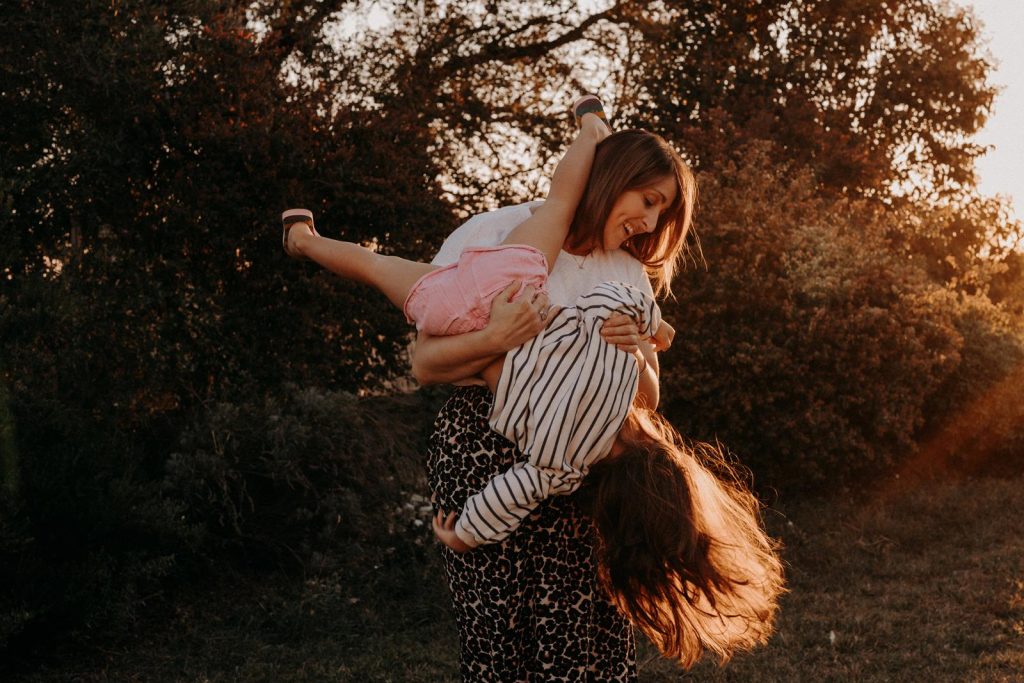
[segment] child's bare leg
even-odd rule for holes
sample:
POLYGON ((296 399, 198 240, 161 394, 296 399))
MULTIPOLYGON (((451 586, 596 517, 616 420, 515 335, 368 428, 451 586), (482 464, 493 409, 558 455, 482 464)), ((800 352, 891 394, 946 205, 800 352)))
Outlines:
POLYGON ((535 247, 545 254, 550 273, 565 241, 578 204, 583 194, 590 172, 597 144, 611 133, 603 120, 592 112, 582 116, 580 132, 558 164, 552 176, 549 193, 544 203, 535 211, 531 217, 513 229, 505 239, 504 244, 525 244, 535 247))
POLYGON ((290 251, 307 257, 341 277, 369 285, 381 292, 398 308, 402 309, 411 288, 420 277, 438 268, 438 266, 408 260, 393 256, 382 255, 356 244, 327 238, 313 233, 306 224, 295 224, 288 233, 288 246, 290 251))

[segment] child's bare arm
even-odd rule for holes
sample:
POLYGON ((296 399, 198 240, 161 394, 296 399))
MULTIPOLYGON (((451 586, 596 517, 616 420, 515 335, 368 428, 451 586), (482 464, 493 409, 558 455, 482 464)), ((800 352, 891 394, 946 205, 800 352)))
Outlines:
POLYGON ((553 267, 567 236, 578 205, 587 183, 598 143, 611 133, 606 123, 593 113, 582 116, 580 131, 558 164, 552 176, 550 189, 545 202, 535 210, 532 216, 514 229, 505 239, 505 244, 525 244, 535 247, 543 253, 547 259, 549 272, 553 267))

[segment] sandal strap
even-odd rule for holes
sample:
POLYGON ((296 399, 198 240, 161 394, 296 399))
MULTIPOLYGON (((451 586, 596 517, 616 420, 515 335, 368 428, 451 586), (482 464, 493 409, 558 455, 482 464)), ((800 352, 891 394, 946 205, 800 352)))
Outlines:
POLYGON ((282 231, 282 246, 286 254, 291 257, 301 260, 307 260, 309 258, 293 254, 288 247, 288 237, 291 229, 297 224, 302 223, 308 225, 311 230, 316 234, 313 213, 306 209, 290 209, 283 212, 281 217, 283 230, 282 231))
POLYGON ((295 214, 282 218, 282 222, 285 227, 288 228, 297 223, 306 223, 312 226, 314 221, 308 216, 299 214, 295 214))
POLYGON ((603 120, 606 124, 609 123, 602 101, 596 95, 589 95, 581 97, 574 105, 573 112, 577 126, 581 123, 582 116, 588 113, 593 113, 603 120))

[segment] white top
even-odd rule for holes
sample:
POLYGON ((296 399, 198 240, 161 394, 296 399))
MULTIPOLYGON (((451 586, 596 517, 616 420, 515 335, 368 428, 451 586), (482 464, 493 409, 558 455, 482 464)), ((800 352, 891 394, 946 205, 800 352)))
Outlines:
POLYGON ((502 474, 491 479, 483 489, 468 499, 454 529, 459 537, 469 546, 502 541, 544 500, 553 495, 566 495, 578 489, 591 464, 607 456, 637 392, 639 373, 634 357, 605 342, 599 330, 610 315, 619 311, 635 319, 642 334, 651 335, 660 324, 660 311, 654 299, 631 285, 607 281, 576 300, 575 306, 552 309, 546 328, 531 340, 507 353, 488 420, 492 429, 516 444, 525 457, 502 474))
MULTIPOLYGON (((603 282, 613 281, 622 282, 636 287, 653 299, 654 294, 649 278, 641 263, 623 250, 595 250, 585 257, 572 255, 563 250, 557 258, 548 279, 548 292, 551 303, 564 306, 573 306, 578 298, 603 282)), ((473 216, 451 234, 445 241, 431 263, 435 265, 448 265, 456 262, 464 249, 473 246, 495 246, 501 244, 512 229, 532 215, 532 208, 541 205, 541 200, 502 208, 473 216)))

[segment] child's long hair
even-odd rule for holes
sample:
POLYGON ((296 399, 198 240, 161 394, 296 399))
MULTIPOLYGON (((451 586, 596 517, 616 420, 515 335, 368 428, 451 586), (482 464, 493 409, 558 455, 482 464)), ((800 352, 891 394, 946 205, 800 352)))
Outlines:
POLYGON ((708 444, 687 445, 668 423, 656 413, 633 407, 619 436, 625 450, 595 464, 586 479, 582 501, 593 517, 598 534, 598 563, 601 580, 617 607, 637 625, 665 655, 689 667, 707 650, 726 660, 736 651, 764 643, 772 631, 778 596, 784 591, 783 570, 773 541, 762 528, 759 502, 737 477, 718 449, 708 444))

